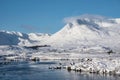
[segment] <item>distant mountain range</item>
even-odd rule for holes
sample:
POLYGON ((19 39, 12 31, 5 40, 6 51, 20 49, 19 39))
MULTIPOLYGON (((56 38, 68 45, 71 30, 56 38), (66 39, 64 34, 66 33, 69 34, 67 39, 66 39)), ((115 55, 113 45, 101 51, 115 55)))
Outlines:
POLYGON ((35 33, 26 34, 18 32, 0 31, 0 45, 23 45, 21 46, 28 45, 35 45, 48 44, 52 46, 61 47, 74 47, 83 46, 87 45, 87 46, 91 45, 108 46, 115 48, 115 47, 119 47, 120 43, 120 18, 108 18, 100 16, 94 15, 84 15, 80 16, 67 18, 65 19, 66 25, 59 31, 54 34, 51 35, 38 33, 37 34, 35 33))
POLYGON ((0 33, 0 45, 16 45, 25 46, 29 45, 27 46, 32 45, 38 45, 45 39, 51 35, 48 34, 37 33, 33 33, 27 34, 18 32, 10 31, 12 32, 8 31, 1 30, 0 33))

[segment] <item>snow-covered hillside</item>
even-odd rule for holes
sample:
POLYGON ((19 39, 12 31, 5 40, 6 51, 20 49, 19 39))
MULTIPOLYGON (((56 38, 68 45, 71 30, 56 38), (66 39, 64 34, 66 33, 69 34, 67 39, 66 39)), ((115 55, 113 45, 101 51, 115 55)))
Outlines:
POLYGON ((65 49, 65 48, 70 49, 72 48, 77 49, 81 49, 83 47, 99 47, 103 48, 104 47, 111 48, 115 50, 120 50, 119 48, 120 42, 120 18, 109 18, 101 16, 95 15, 83 15, 81 16, 65 18, 64 20, 66 24, 61 30, 52 35, 51 36, 47 34, 35 33, 26 34, 18 32, 0 31, 0 45, 20 45, 24 46, 41 45, 50 45, 54 47, 61 48, 61 47, 65 49))
MULTIPOLYGON (((29 33, 28 35, 30 40, 41 42, 47 39, 52 35, 48 34, 38 33, 29 33)), ((38 45, 39 45, 39 44, 38 43, 38 45)))
POLYGON ((38 33, 36 34, 37 33, 33 33, 27 34, 18 32, 10 31, 12 32, 8 31, 1 30, 0 33, 0 45, 17 45, 24 46, 35 45, 39 45, 42 41, 50 36, 51 35, 38 33))
POLYGON ((49 40, 46 41, 47 44, 51 44, 51 45, 59 47, 58 46, 62 47, 65 46, 69 47, 72 46, 91 45, 95 45, 110 46, 115 46, 113 47, 117 46, 117 48, 120 44, 120 18, 108 18, 100 16, 94 15, 82 15, 82 16, 66 18, 65 20, 66 24, 62 29, 51 36, 49 40))
POLYGON ((65 18, 66 25, 59 31, 54 34, 51 36, 47 34, 35 33, 26 34, 18 32, 0 31, 0 45, 34 45, 41 45, 41 44, 54 46, 57 47, 72 47, 89 46, 93 45, 92 46, 96 45, 98 46, 113 47, 119 47, 120 43, 120 18, 108 18, 100 16, 94 15, 83 15, 81 16, 65 18))

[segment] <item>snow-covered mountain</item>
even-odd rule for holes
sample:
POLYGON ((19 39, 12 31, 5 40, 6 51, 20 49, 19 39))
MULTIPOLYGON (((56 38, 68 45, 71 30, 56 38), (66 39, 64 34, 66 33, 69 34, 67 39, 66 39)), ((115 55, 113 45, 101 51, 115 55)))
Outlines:
POLYGON ((108 18, 100 16, 94 15, 82 15, 82 16, 67 18, 65 20, 66 24, 62 29, 51 36, 49 40, 46 41, 47 44, 50 44, 54 46, 68 46, 66 47, 73 46, 90 45, 96 45, 113 46, 118 46, 120 43, 120 18, 108 18))
POLYGON ((8 31, 1 30, 0 33, 0 45, 18 45, 25 46, 34 45, 38 45, 38 42, 40 44, 43 40, 49 37, 51 35, 38 33, 33 33, 27 34, 18 32, 10 31, 12 32, 8 31))
POLYGON ((96 46, 112 47, 114 48, 119 47, 120 43, 120 18, 109 18, 101 16, 95 15, 83 15, 81 16, 65 18, 66 25, 59 31, 52 35, 51 36, 47 34, 35 33, 26 34, 18 32, 0 31, 0 45, 34 45, 49 45, 57 47, 73 47, 90 46, 96 46))

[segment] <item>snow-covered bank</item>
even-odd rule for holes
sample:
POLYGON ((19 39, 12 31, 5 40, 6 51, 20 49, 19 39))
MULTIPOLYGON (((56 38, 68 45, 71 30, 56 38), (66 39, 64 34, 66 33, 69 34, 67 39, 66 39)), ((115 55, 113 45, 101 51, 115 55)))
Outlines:
POLYGON ((71 68, 71 70, 81 71, 97 73, 105 73, 116 74, 120 74, 120 54, 118 53, 107 53, 108 49, 101 48, 97 47, 89 48, 89 47, 84 50, 80 50, 81 48, 77 49, 78 50, 74 49, 70 51, 68 48, 68 50, 64 49, 55 49, 51 47, 40 47, 36 49, 27 48, 20 46, 0 46, 0 64, 2 60, 4 63, 4 60, 9 62, 10 61, 18 61, 18 62, 22 60, 22 61, 26 61, 26 60, 30 61, 34 61, 49 60, 57 60, 61 62, 61 64, 64 64, 63 67, 66 66, 71 68), (80 51, 78 51, 79 49, 80 51))
POLYGON ((94 73, 100 73, 107 74, 105 73, 114 74, 120 74, 120 60, 119 59, 120 57, 116 57, 118 58, 83 58, 79 63, 75 63, 74 65, 69 66, 69 67, 71 70, 80 71, 94 73))

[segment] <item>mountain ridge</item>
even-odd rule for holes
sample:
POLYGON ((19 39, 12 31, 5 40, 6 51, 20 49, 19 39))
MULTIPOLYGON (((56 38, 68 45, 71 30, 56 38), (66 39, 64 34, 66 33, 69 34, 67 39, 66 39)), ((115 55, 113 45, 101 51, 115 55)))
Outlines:
POLYGON ((79 46, 88 44, 86 45, 103 45, 108 46, 110 43, 110 45, 115 44, 115 46, 120 43, 120 18, 108 18, 100 16, 88 15, 87 16, 83 15, 83 16, 74 17, 68 18, 65 20, 66 24, 63 28, 51 36, 50 39, 45 42, 45 43, 50 44, 54 46, 60 47, 65 46, 72 46, 74 45, 79 46))
POLYGON ((17 45, 24 46, 35 45, 39 43, 40 44, 43 39, 46 39, 44 38, 51 36, 49 34, 35 33, 30 33, 28 34, 19 32, 11 31, 0 30, 0 45, 17 45))
POLYGON ((111 18, 93 15, 81 15, 83 16, 74 17, 70 17, 65 19, 66 24, 62 29, 55 33, 51 35, 47 34, 32 33, 26 34, 18 32, 2 31, 0 31, 0 45, 23 45, 21 46, 28 45, 49 45, 57 47, 61 47, 68 46, 68 47, 86 45, 94 45, 111 46, 119 46, 120 44, 120 18, 111 18))

